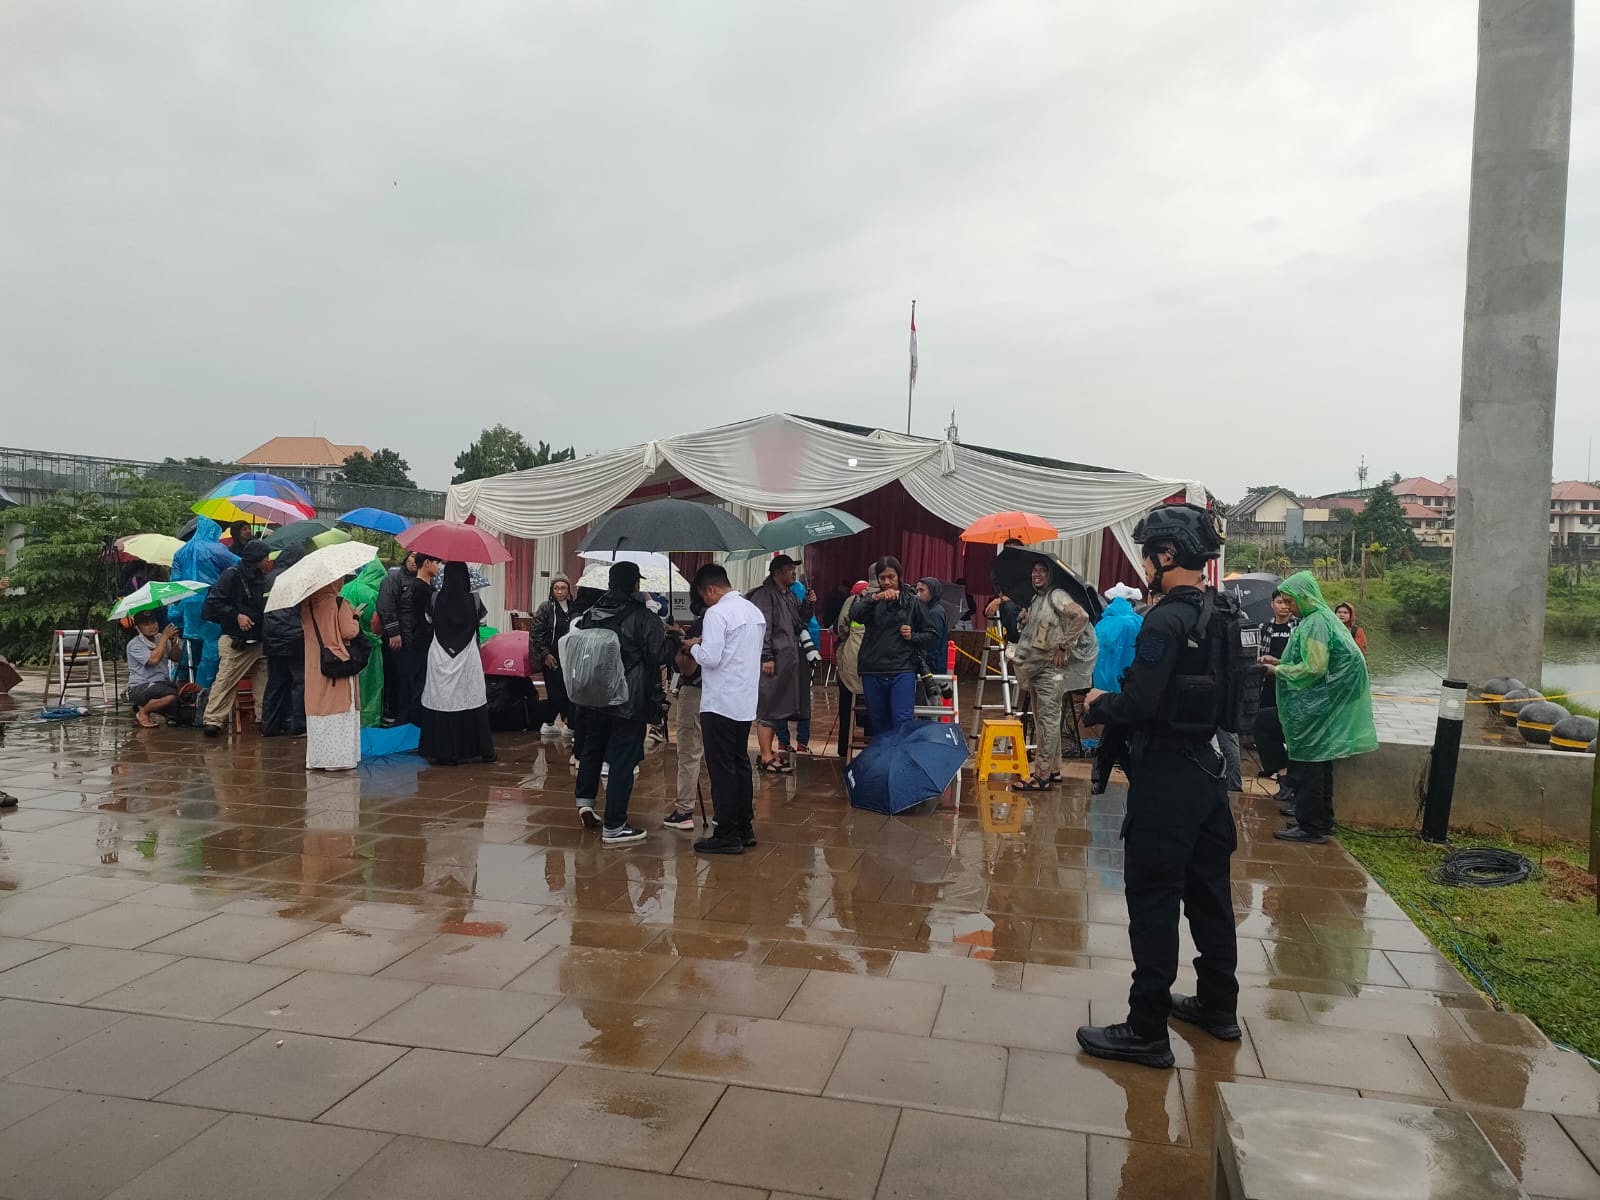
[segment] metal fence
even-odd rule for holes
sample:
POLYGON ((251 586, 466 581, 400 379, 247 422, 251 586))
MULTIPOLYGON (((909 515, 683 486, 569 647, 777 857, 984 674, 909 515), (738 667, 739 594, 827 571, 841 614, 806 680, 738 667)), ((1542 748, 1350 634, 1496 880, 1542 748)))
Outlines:
MULTIPOLYGON (((116 501, 127 497, 125 480, 129 474, 171 483, 202 495, 231 473, 228 469, 199 467, 177 462, 156 463, 0 447, 0 486, 20 503, 37 502, 53 491, 89 491, 116 501)), ((353 484, 309 478, 288 469, 274 472, 303 486, 321 515, 331 516, 360 507, 381 508, 416 520, 443 517, 445 500, 444 492, 353 484)))

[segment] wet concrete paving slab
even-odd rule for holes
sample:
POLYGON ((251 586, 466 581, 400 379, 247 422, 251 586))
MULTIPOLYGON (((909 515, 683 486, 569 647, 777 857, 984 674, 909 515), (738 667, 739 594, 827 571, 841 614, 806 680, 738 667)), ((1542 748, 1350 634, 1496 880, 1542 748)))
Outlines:
MULTIPOLYGON (((849 808, 837 758, 800 758, 794 776, 756 778, 757 848, 737 858, 697 858, 689 835, 660 827, 674 797, 675 748, 652 747, 636 784, 632 816, 650 835, 633 848, 608 849, 576 820, 568 742, 529 735, 503 735, 497 764, 445 770, 405 756, 335 777, 305 773, 303 741, 135 730, 126 717, 95 715, 77 722, 12 726, 0 748, 0 780, 23 804, 0 815, 0 1196, 47 1197, 439 1195, 684 1198, 965 1196, 1017 1192, 1128 1198, 1202 1194, 1216 1084, 1231 1081, 1468 1107, 1533 1196, 1600 1196, 1600 1076, 1516 1015, 1494 1012, 1341 848, 1280 844, 1274 802, 1258 791, 1232 801, 1239 832, 1233 888, 1240 947, 1242 1041, 1228 1045, 1176 1026, 1174 1072, 1098 1062, 1076 1052, 1076 1025, 1122 1019, 1130 969, 1118 833, 1126 791, 1091 797, 1081 763, 1051 792, 1023 796, 967 777, 959 791, 894 819, 849 808)), ((1178 989, 1195 982, 1185 931, 1178 989)))

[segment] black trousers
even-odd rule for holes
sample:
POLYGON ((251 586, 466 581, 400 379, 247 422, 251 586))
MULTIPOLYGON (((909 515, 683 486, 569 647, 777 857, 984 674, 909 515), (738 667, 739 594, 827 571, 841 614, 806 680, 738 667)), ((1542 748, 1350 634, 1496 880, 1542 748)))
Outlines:
MULTIPOLYGON (((839 734, 838 753, 841 758, 850 758, 851 736, 854 695, 842 681, 836 684, 838 691, 839 734)), ((865 714, 864 704, 861 714, 865 714)))
POLYGON ((1289 766, 1289 758, 1284 735, 1277 707, 1264 707, 1258 710, 1254 726, 1255 744, 1262 770, 1270 774, 1276 774, 1289 766))
POLYGON ((384 638, 381 651, 383 663, 384 681, 382 715, 384 719, 398 722, 404 717, 407 691, 404 650, 391 650, 384 638))
POLYGON ((262 703, 260 730, 263 736, 280 736, 305 734, 306 728, 304 704, 305 662, 303 652, 289 655, 268 655, 266 659, 268 672, 265 692, 262 703))
POLYGON ((1151 748, 1131 766, 1127 813, 1123 826, 1125 887, 1133 968, 1129 1022, 1141 1036, 1166 1037, 1172 987, 1178 970, 1180 906, 1186 912, 1196 949, 1197 997, 1212 1012, 1233 1014, 1237 1007, 1237 947, 1230 881, 1230 858, 1236 846, 1236 832, 1223 780, 1221 759, 1207 744, 1177 748, 1151 748))
POLYGON ((546 689, 546 700, 542 720, 543 725, 553 723, 558 717, 564 720, 570 729, 573 725, 573 707, 564 684, 564 674, 558 669, 546 668, 542 674, 546 689))
POLYGON ((734 720, 719 714, 701 711, 700 719, 705 761, 710 783, 715 821, 719 827, 729 830, 745 829, 753 826, 753 770, 748 751, 748 741, 751 722, 734 720))
POLYGON ((1296 808, 1296 824, 1309 832, 1330 836, 1335 832, 1333 802, 1333 762, 1308 762, 1294 761, 1289 764, 1296 808))
POLYGON ((422 697, 426 683, 429 642, 421 645, 404 647, 401 652, 404 668, 402 673, 404 689, 398 714, 400 722, 421 725, 422 697))

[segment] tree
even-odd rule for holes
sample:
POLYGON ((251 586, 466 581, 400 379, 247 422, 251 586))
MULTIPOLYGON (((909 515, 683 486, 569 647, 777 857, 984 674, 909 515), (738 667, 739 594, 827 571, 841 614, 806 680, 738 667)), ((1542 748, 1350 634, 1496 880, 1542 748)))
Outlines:
POLYGON ((523 436, 501 424, 482 431, 479 438, 455 459, 457 472, 450 482, 459 483, 573 459, 575 455, 573 446, 556 452, 542 440, 536 450, 529 445, 523 436))
POLYGON ((1356 532, 1364 544, 1380 543, 1393 550, 1398 550, 1408 555, 1416 550, 1417 544, 1414 532, 1407 522, 1400 505, 1387 483, 1380 483, 1369 493, 1364 510, 1354 519, 1356 532))
POLYGON ((387 448, 380 448, 369 458, 365 453, 357 452, 344 459, 340 480, 347 483, 415 490, 418 486, 409 476, 409 463, 396 452, 387 448))
POLYGON ((118 505, 95 493, 57 492, 38 504, 8 510, 6 520, 24 525, 26 539, 10 578, 11 589, 0 606, 0 653, 20 661, 41 661, 49 657, 51 630, 76 624, 89 606, 85 628, 103 625, 115 596, 118 568, 103 555, 109 540, 139 532, 176 533, 189 518, 195 495, 175 485, 121 471, 116 490, 128 498, 118 505))

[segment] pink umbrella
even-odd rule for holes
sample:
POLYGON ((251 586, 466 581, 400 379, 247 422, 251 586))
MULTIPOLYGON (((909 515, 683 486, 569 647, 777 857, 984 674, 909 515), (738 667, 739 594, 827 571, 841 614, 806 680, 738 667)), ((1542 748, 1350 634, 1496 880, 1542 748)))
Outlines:
POLYGON ((525 631, 509 631, 496 634, 479 646, 485 675, 528 678, 530 674, 530 652, 529 633, 525 631))
POLYGON ((402 548, 443 560, 493 565, 511 561, 511 554, 498 540, 477 526, 443 520, 430 520, 417 523, 395 537, 402 548))

